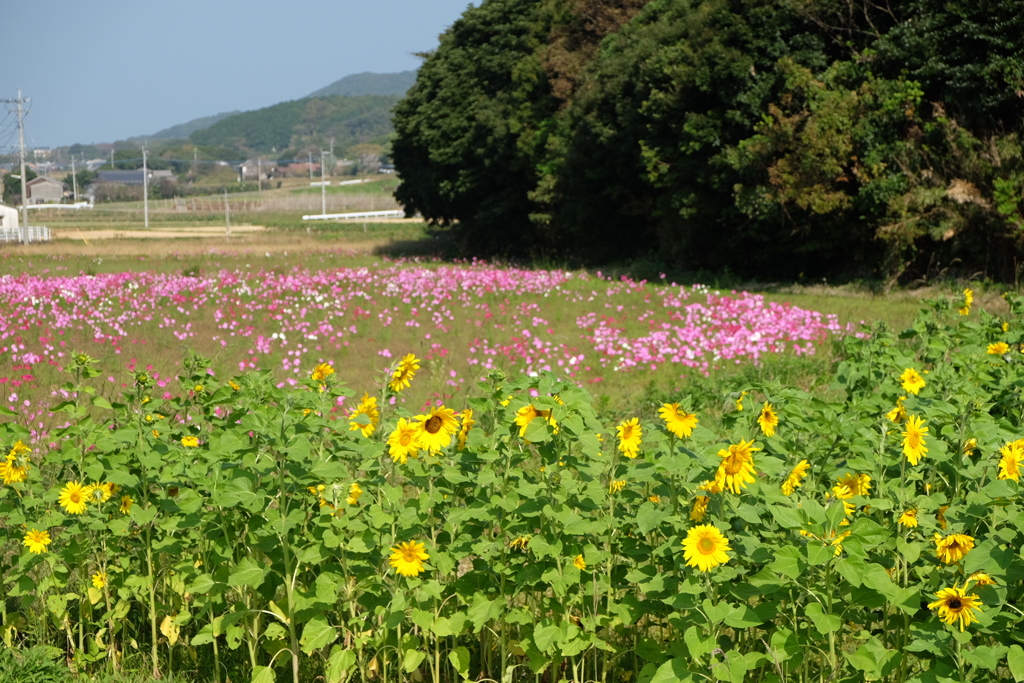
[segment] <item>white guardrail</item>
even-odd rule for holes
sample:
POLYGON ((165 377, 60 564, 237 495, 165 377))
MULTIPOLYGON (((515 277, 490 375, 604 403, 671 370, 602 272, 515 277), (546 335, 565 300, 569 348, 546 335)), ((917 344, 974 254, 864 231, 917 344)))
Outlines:
POLYGON ((302 220, 342 220, 366 218, 387 218, 404 217, 406 213, 402 210, 390 210, 386 211, 376 211, 347 213, 325 214, 303 215, 302 220))
MULTIPOLYGON (((45 226, 27 226, 27 239, 29 243, 34 242, 47 242, 51 240, 51 236, 49 228, 45 226)), ((6 228, 0 228, 0 241, 7 243, 20 243, 22 240, 22 227, 8 227, 6 228)))
POLYGON ((26 208, 30 210, 49 209, 92 209, 94 208, 93 204, 86 202, 80 202, 72 204, 40 204, 28 205, 26 208))

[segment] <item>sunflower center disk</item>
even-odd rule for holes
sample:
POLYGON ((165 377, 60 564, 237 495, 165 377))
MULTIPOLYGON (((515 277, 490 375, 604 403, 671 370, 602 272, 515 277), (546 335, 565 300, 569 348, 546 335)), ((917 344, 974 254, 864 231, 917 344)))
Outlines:
POLYGON ((442 419, 436 416, 432 416, 426 421, 424 425, 424 429, 431 434, 435 434, 439 432, 442 426, 442 419))

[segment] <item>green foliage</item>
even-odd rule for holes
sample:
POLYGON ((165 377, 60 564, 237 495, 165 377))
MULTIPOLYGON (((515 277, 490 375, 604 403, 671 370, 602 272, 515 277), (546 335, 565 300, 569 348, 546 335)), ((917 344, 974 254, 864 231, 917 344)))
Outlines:
POLYGON ((995 6, 920 0, 902 5, 824 0, 779 3, 760 0, 623 1, 593 7, 583 0, 550 0, 544 3, 487 0, 457 21, 425 63, 412 90, 396 111, 395 161, 403 181, 397 196, 406 207, 451 230, 466 253, 502 253, 594 263, 657 259, 672 269, 733 271, 770 277, 845 273, 871 277, 928 277, 951 267, 1011 279, 1024 253, 1020 196, 1024 183, 1018 147, 1024 116, 1024 52, 1019 44, 1024 6, 1020 0, 995 6))
POLYGON ((206 128, 192 133, 188 139, 196 145, 232 147, 247 154, 254 153, 283 155, 287 149, 297 154, 309 148, 319 149, 328 145, 333 136, 336 150, 344 150, 360 143, 386 141, 392 130, 390 111, 398 98, 391 96, 366 95, 358 97, 335 96, 306 98, 281 103, 253 111, 240 113, 221 120, 206 128))
POLYGON ((169 678, 199 669, 189 680, 317 680, 406 680, 439 683, 558 674, 565 681, 622 680, 655 681, 750 680, 1010 681, 1024 673, 1021 645, 1024 509, 1019 479, 1023 462, 1024 299, 1009 296, 1006 317, 960 311, 963 301, 932 301, 899 335, 881 325, 846 339, 827 394, 787 386, 776 377, 737 377, 693 395, 663 397, 696 418, 685 433, 673 433, 655 403, 636 407, 635 453, 623 447, 625 423, 603 423, 586 391, 551 374, 510 378, 494 371, 467 400, 474 424, 464 414, 435 452, 397 458, 388 437, 402 419, 421 423, 421 440, 431 419, 391 406, 390 370, 357 403, 332 370, 283 389, 265 372, 222 380, 207 373, 209 358, 187 351, 173 394, 142 370, 114 401, 99 397, 89 381, 105 374, 86 354, 70 354, 54 442, 30 451, 28 429, 11 422, 0 425, 0 441, 8 455, 0 497, 5 605, 0 680, 68 680, 56 657, 65 654, 80 674, 103 673, 116 662, 169 678), (714 527, 730 545, 710 566, 700 570, 683 548, 706 524, 714 527), (967 624, 950 623, 934 605, 938 592, 956 586, 978 601, 967 624), (926 452, 915 464, 907 456, 908 417, 924 419, 926 452), (969 535, 972 547, 950 562, 938 554, 935 536, 969 535), (739 449, 749 455, 750 477, 730 486, 729 454, 739 449), (68 506, 70 482, 91 482, 82 510, 68 506), (26 536, 44 529, 52 542, 34 552, 26 536), (912 392, 903 376, 909 367, 925 378, 912 392), (770 402, 778 423, 766 429, 763 404, 770 402), (403 543, 427 556, 402 557, 403 543), (912 509, 915 525, 898 521, 912 509), (792 478, 803 461, 807 477, 792 478))
MULTIPOLYGON (((21 197, 21 179, 13 177, 17 171, 13 171, 3 175, 3 183, 2 192, 4 201, 9 203, 13 202, 14 197, 21 197)), ((38 175, 30 168, 26 167, 25 171, 25 182, 34 179, 38 175)))

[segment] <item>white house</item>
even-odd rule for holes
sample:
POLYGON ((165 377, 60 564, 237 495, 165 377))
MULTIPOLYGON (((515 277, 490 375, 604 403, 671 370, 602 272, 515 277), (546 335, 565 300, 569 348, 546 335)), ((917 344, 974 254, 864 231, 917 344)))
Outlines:
POLYGON ((0 204, 0 231, 19 228, 19 218, 18 211, 15 209, 2 204, 0 204))

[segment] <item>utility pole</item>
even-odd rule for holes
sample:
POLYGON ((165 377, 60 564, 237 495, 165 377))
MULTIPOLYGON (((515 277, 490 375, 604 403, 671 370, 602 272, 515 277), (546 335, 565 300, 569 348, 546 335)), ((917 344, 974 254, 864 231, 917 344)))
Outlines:
POLYGON ((23 105, 31 103, 29 98, 22 98, 21 92, 19 89, 17 98, 4 100, 5 104, 10 105, 15 105, 18 119, 20 150, 20 165, 21 197, 22 219, 22 243, 28 243, 28 222, 26 176, 25 161, 24 120, 24 110, 23 105))
POLYGON ((334 163, 333 158, 334 138, 333 136, 330 140, 330 154, 329 158, 330 160, 330 164, 333 171, 334 163))
POLYGON ((231 235, 230 212, 227 189, 225 187, 224 194, 225 209, 226 231, 226 238, 230 239, 231 235))
POLYGON ((322 201, 322 215, 326 216, 326 192, 325 169, 324 158, 325 154, 325 150, 321 149, 321 179, 322 201))
POLYGON ((313 180, 312 158, 312 155, 310 151, 309 154, 309 162, 308 164, 309 168, 310 182, 314 181, 313 180))
POLYGON ((73 200, 77 205, 78 199, 77 180, 75 168, 75 161, 72 155, 71 162, 72 171, 73 189, 73 200))
POLYGON ((261 159, 257 159, 258 169, 257 175, 258 177, 258 191, 262 193, 262 180, 261 163, 261 159))
POLYGON ((147 157, 147 151, 145 147, 143 147, 143 177, 144 199, 144 224, 145 228, 149 228, 148 201, 148 180, 147 157))
POLYGON ((112 146, 110 154, 111 160, 111 164, 112 170, 116 170, 116 167, 114 161, 114 149, 112 146))

